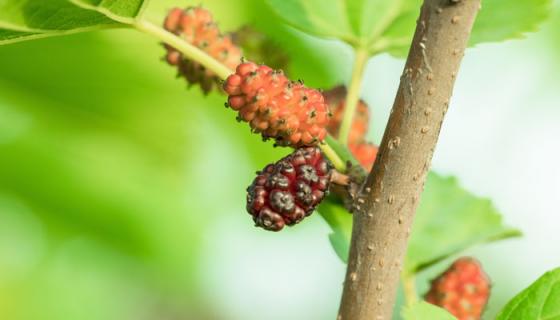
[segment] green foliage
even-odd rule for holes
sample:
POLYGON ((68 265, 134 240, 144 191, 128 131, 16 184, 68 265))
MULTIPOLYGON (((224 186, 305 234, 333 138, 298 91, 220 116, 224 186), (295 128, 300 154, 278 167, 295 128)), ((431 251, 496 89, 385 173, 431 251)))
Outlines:
POLYGON ((497 316, 496 320, 535 320, 546 319, 555 320, 560 319, 560 267, 546 273, 530 286, 513 298, 497 316))
POLYGON ((519 231, 503 225, 501 216, 488 199, 479 198, 460 187, 456 179, 449 177, 445 178, 433 173, 429 174, 415 219, 406 258, 404 271, 408 273, 416 273, 449 256, 457 253, 475 245, 521 235, 519 231))
MULTIPOLYGON (((417 212, 406 258, 404 271, 410 274, 419 272, 450 256, 475 245, 521 235, 519 231, 506 227, 502 224, 501 217, 489 200, 478 198, 460 187, 454 178, 444 178, 432 172, 428 177, 425 189, 417 212)), ((348 254, 352 222, 352 217, 343 209, 333 208, 330 202, 319 209, 333 230, 330 239, 338 256, 346 261, 348 254), (347 241, 341 241, 343 237, 347 241), (326 215, 323 210, 327 211, 326 215)))
MULTIPOLYGON (((369 49, 371 54, 386 52, 398 57, 405 57, 412 39, 422 0, 414 0, 377 1, 377 0, 344 1, 267 0, 274 10, 292 26, 310 34, 322 37, 335 38, 346 42, 355 47, 361 47, 369 49)), ((470 46, 480 43, 501 41, 520 37, 525 33, 535 31, 538 26, 548 15, 552 0, 520 0, 512 4, 503 0, 485 0, 472 32, 470 46)))
POLYGON ((444 309, 441 308, 423 301, 421 301, 409 306, 404 307, 402 313, 402 318, 405 320, 452 320, 457 319, 444 309))
POLYGON ((332 1, 326 5, 325 1, 319 0, 304 1, 298 0, 268 0, 274 10, 275 10, 291 25, 308 33, 320 36, 336 38, 353 43, 358 40, 348 18, 345 1, 332 1))
POLYGON ((482 8, 477 18, 470 41, 471 45, 487 42, 494 42, 523 37, 525 33, 537 31, 541 23, 549 16, 552 9, 552 0, 518 0, 513 3, 503 0, 482 0, 482 8))
POLYGON ((317 210, 325 220, 331 228, 333 232, 329 236, 329 240, 338 257, 343 261, 347 261, 349 250, 349 240, 351 236, 352 224, 352 215, 344 208, 343 203, 333 196, 329 196, 321 203, 317 210))
POLYGON ((119 27, 133 23, 135 18, 140 14, 144 7, 146 0, 116 0, 110 1, 90 0, 4 0, 0 2, 0 39, 0 44, 4 44, 31 39, 113 27, 119 27))

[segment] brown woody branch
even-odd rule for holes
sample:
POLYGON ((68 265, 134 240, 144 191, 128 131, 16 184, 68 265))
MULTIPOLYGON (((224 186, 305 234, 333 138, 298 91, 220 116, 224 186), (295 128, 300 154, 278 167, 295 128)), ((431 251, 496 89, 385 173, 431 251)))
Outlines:
POLYGON ((338 320, 356 320, 391 319, 401 271, 415 212, 423 187, 444 117, 448 107, 454 83, 475 18, 480 6, 480 0, 424 0, 412 45, 376 162, 355 203, 354 223, 349 260, 338 320))

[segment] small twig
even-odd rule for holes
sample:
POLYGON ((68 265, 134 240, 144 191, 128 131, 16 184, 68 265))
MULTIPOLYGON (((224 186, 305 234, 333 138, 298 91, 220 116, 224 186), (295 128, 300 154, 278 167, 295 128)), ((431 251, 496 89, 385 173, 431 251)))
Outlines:
POLYGON ((323 153, 331 162, 337 171, 341 172, 345 172, 346 170, 346 166, 344 162, 328 143, 329 142, 325 141, 319 144, 319 146, 323 153))
POLYGON ((225 79, 234 72, 219 61, 215 59, 202 50, 182 39, 176 35, 146 20, 141 19, 133 23, 134 27, 138 30, 156 37, 163 42, 173 47, 189 58, 199 63, 222 79, 225 79))
POLYGON ((351 180, 350 176, 347 175, 339 172, 340 171, 334 170, 331 176, 331 182, 341 186, 347 186, 350 184, 351 180))
POLYGON ((346 277, 339 315, 341 320, 354 320, 391 319, 404 258, 416 208, 420 197, 444 117, 447 110, 457 72, 459 68, 481 0, 466 0, 456 3, 446 0, 425 0, 422 9, 399 88, 374 167, 362 188, 360 196, 366 200, 361 209, 354 212, 352 240, 346 277))

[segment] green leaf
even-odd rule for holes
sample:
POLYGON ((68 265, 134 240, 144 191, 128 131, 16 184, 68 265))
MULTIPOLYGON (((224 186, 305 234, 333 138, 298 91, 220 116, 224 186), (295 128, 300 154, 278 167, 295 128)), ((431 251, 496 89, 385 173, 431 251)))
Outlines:
MULTIPOLYGON (((312 35, 342 40, 352 45, 369 48, 371 54, 386 52, 398 57, 405 57, 411 42, 419 14, 422 0, 336 0, 326 1, 316 0, 312 1, 302 0, 268 0, 268 2, 280 16, 292 26, 312 35)), ((540 23, 545 20, 551 8, 552 0, 519 0, 512 4, 503 0, 484 0, 482 6, 471 35, 470 46, 486 42, 493 42, 522 37, 525 33, 535 31, 540 23)))
POLYGON ((457 319, 445 310, 441 308, 423 301, 421 301, 409 306, 403 308, 402 316, 404 320, 454 320, 457 319))
POLYGON ((416 273, 450 256, 475 245, 521 235, 520 231, 503 225, 501 216, 488 199, 477 197, 460 187, 456 179, 449 177, 445 178, 431 172, 428 177, 414 223, 406 258, 404 271, 408 273, 416 273))
MULTIPOLYGON (((432 172, 428 177, 425 189, 417 212, 406 258, 404 271, 410 274, 419 272, 448 257, 475 245, 521 235, 520 231, 504 226, 500 215, 487 199, 477 197, 460 187, 454 178, 444 178, 432 172)), ((337 200, 326 200, 318 209, 333 231, 329 238, 338 256, 346 263, 348 256, 352 225, 352 217, 337 200)))
POLYGON ((539 319, 556 320, 560 319, 560 267, 546 273, 530 286, 512 299, 498 315, 496 320, 535 320, 539 319))
POLYGON ((356 37, 357 35, 350 24, 348 17, 345 13, 349 9, 345 1, 335 1, 313 0, 304 1, 298 0, 268 0, 268 2, 275 12, 285 19, 287 23, 305 32, 319 36, 337 38, 352 43, 357 41, 356 37))
POLYGON ((140 15, 146 4, 147 0, 0 0, 0 44, 4 44, 32 39, 100 29, 112 27, 122 27, 133 23, 135 18, 140 15))
POLYGON ((495 42, 518 38, 522 38, 525 33, 537 31, 540 23, 547 19, 552 9, 552 0, 518 0, 513 3, 502 0, 483 0, 482 7, 474 26, 470 41, 471 46, 481 43, 488 42, 495 42))
POLYGON ((321 203, 317 210, 329 225, 333 231, 329 236, 330 242, 337 255, 342 261, 347 262, 348 257, 350 240, 352 227, 352 216, 344 207, 341 201, 332 196, 329 196, 321 203))
POLYGON ((0 39, 0 44, 10 42, 14 42, 21 38, 29 38, 38 34, 39 33, 31 32, 19 31, 0 28, 0 39))

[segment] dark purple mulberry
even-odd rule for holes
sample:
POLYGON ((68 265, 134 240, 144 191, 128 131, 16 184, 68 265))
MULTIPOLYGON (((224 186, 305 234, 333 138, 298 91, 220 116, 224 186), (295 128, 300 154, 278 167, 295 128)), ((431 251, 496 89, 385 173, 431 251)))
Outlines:
POLYGON ((313 212, 316 206, 322 201, 328 190, 332 172, 332 166, 317 147, 304 147, 296 150, 276 163, 267 165, 257 176, 247 190, 247 211, 252 215, 256 225, 267 230, 279 231, 286 225, 294 225, 313 212))

